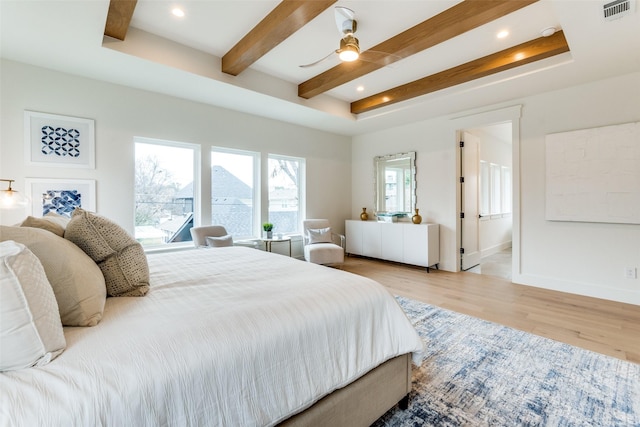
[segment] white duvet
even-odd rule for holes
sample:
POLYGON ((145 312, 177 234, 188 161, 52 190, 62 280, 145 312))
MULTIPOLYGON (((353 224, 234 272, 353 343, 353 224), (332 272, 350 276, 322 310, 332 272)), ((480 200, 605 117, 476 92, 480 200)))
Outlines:
POLYGON ((272 425, 310 406, 320 398, 349 383, 383 362, 400 354, 414 352, 414 361, 422 350, 422 342, 393 297, 376 282, 338 270, 248 248, 230 247, 149 255, 152 288, 146 297, 108 298, 103 319, 96 327, 65 327, 67 350, 47 366, 0 374, 0 425, 26 426, 255 426, 272 425))

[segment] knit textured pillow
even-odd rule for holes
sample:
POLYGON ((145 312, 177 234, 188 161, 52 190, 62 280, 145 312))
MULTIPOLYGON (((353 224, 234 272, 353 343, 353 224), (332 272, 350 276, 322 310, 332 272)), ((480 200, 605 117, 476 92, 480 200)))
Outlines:
POLYGON ((76 208, 65 231, 65 238, 79 246, 100 268, 104 276, 108 296, 143 296, 149 291, 149 270, 146 256, 141 245, 125 230, 121 226, 106 218, 84 210, 80 208, 76 208))

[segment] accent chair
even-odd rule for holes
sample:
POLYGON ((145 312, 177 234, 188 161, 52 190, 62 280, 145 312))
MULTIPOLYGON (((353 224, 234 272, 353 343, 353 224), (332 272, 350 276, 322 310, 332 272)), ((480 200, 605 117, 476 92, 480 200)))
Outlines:
POLYGON ((190 230, 195 247, 217 247, 234 246, 232 235, 228 234, 224 226, 218 225, 211 225, 207 226, 193 227, 190 230))
POLYGON ((304 253, 305 260, 312 263, 327 265, 335 265, 344 263, 345 245, 345 236, 331 231, 330 222, 326 219, 307 219, 303 221, 303 229, 304 233, 303 237, 304 253))

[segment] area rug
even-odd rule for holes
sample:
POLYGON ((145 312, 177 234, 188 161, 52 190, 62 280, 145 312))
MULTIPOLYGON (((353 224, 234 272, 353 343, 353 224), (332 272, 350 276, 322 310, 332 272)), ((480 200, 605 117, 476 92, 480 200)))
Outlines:
POLYGON ((613 358, 517 330, 401 297, 396 297, 426 344, 426 353, 421 366, 413 370, 413 386, 408 409, 402 410, 396 406, 373 425, 377 426, 640 426, 640 365, 613 358))

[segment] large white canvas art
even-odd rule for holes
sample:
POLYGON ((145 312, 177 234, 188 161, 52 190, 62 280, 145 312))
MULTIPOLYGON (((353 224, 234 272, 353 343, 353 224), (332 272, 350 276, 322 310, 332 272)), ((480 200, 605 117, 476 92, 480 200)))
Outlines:
POLYGON ((546 220, 573 221, 640 224, 640 122, 546 135, 546 220))

